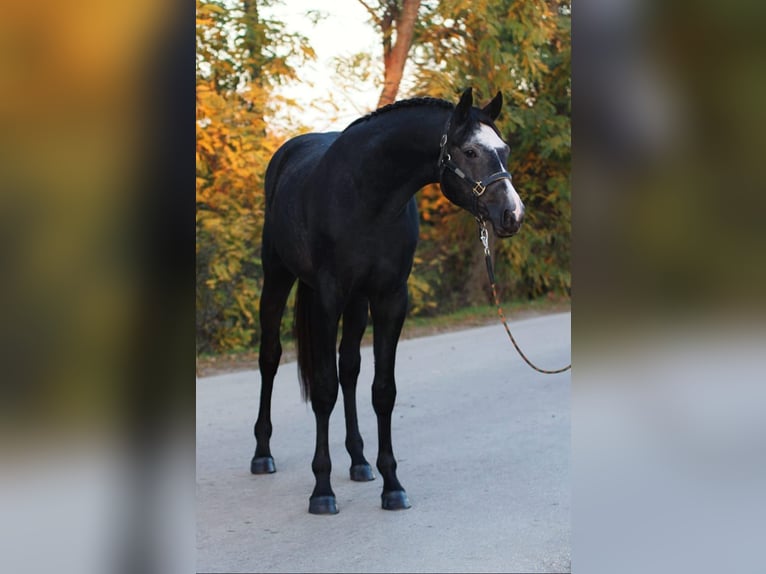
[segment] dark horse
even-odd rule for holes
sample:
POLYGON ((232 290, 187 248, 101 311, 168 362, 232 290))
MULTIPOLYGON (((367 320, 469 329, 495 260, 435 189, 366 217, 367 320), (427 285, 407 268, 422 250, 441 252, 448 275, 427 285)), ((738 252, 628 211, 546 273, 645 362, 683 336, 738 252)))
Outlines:
POLYGON ((500 92, 484 109, 474 108, 471 88, 463 93, 457 105, 431 97, 405 100, 386 106, 351 123, 343 132, 311 133, 292 138, 273 155, 265 175, 266 209, 262 246, 264 281, 260 304, 261 339, 259 364, 262 380, 259 413, 254 429, 257 444, 250 468, 254 475, 276 471, 269 444, 272 431, 270 410, 273 382, 281 356, 280 324, 290 289, 298 279, 295 316, 299 371, 304 399, 310 400, 316 420, 316 446, 312 466, 316 482, 310 498, 309 513, 333 514, 338 511, 330 481, 331 463, 328 442, 329 419, 337 398, 339 384, 343 390, 347 449, 351 457, 350 479, 359 481, 374 480, 358 428, 355 392, 360 366, 360 341, 371 312, 374 334, 374 376, 371 399, 378 422, 378 470, 383 479, 382 508, 403 510, 411 505, 397 477, 391 438, 391 420, 396 394, 394 371, 396 348, 408 306, 407 279, 411 270, 419 229, 415 193, 427 184, 439 182, 444 196, 479 219, 490 221, 497 236, 508 237, 519 231, 524 209, 506 167, 509 150, 494 124, 503 104, 500 92), (338 364, 336 360, 337 334, 341 316, 343 323, 338 364))

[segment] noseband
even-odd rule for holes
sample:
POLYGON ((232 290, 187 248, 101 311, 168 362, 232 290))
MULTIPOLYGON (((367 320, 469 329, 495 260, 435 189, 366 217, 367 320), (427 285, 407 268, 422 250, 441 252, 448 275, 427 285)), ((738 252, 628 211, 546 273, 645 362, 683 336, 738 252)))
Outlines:
POLYGON ((444 132, 441 137, 440 143, 439 168, 441 173, 445 168, 448 169, 458 177, 472 185, 472 191, 477 198, 481 196, 491 184, 504 179, 512 180, 512 175, 508 172, 503 170, 495 173, 481 180, 474 180, 468 177, 452 160, 450 154, 446 152, 446 148, 448 139, 448 134, 450 126, 450 121, 448 120, 444 132))

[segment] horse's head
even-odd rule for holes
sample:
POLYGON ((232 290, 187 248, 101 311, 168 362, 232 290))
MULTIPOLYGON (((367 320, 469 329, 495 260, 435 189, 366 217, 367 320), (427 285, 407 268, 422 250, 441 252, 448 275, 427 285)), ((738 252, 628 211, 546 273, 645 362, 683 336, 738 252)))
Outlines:
POLYGON ((442 136, 439 164, 441 175, 440 180, 442 191, 449 200, 481 219, 490 221, 497 236, 508 237, 518 232, 524 215, 524 206, 512 184, 511 177, 507 170, 508 146, 502 139, 494 123, 502 108, 502 96, 500 91, 491 102, 481 109, 473 107, 472 89, 468 88, 462 95, 449 120, 442 136))

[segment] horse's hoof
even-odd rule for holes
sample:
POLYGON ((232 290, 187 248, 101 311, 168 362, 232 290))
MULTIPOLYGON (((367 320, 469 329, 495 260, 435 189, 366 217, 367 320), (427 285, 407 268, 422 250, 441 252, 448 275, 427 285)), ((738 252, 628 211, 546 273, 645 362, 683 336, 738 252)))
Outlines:
POLYGON ((322 515, 331 514, 337 514, 338 511, 335 497, 331 495, 329 496, 318 496, 310 498, 309 513, 322 515))
POLYGON ((273 457, 269 456, 264 457, 254 456, 251 461, 251 474, 267 474, 274 473, 276 470, 273 457))
POLYGON ((350 466, 350 479, 353 481, 365 482, 366 481, 371 481, 375 479, 375 477, 369 464, 358 464, 350 466))
POLYGON ((411 508, 406 492, 402 490, 398 491, 385 492, 381 495, 382 501, 382 508, 386 510, 399 510, 411 508))

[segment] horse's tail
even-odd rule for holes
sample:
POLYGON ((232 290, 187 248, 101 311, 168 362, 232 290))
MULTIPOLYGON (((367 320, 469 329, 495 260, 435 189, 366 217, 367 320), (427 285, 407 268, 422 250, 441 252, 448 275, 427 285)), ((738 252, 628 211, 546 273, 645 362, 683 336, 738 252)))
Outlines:
POLYGON ((294 320, 294 337, 297 343, 298 367, 298 374, 301 387, 301 397, 307 403, 311 396, 311 384, 313 373, 313 366, 311 350, 311 327, 310 320, 312 300, 312 294, 309 287, 303 282, 299 280, 296 297, 294 320))

